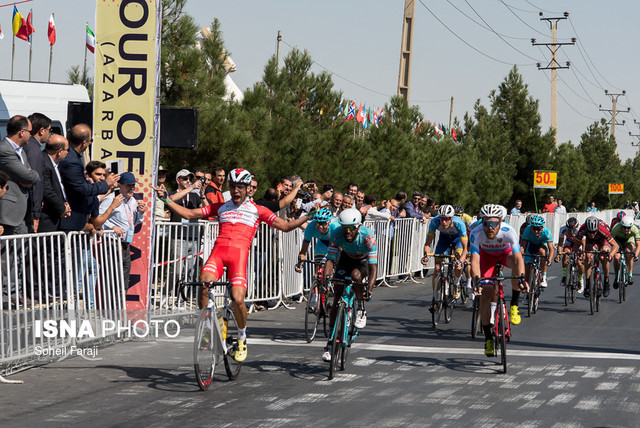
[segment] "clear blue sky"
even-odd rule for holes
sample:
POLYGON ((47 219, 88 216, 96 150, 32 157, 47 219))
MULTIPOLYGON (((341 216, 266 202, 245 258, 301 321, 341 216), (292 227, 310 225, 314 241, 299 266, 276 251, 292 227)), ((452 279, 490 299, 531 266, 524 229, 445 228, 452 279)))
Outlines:
MULTIPOLYGON (((532 36, 540 42, 551 40, 548 25, 538 19, 541 9, 547 17, 559 16, 567 10, 570 18, 558 24, 559 42, 578 37, 578 46, 564 46, 559 52, 559 62, 572 61, 572 69, 558 71, 558 107, 559 141, 577 143, 589 124, 606 114, 598 111, 598 104, 611 109, 611 100, 603 92, 617 93, 626 90, 628 96, 619 98, 618 109, 632 108, 632 112, 618 115, 618 121, 626 120, 626 124, 617 127, 618 149, 622 160, 635 155, 637 148, 630 145, 638 139, 627 134, 640 134, 640 128, 632 122, 640 116, 640 83, 636 77, 639 64, 636 52, 640 42, 637 20, 640 15, 640 1, 495 0, 424 0, 416 2, 416 9, 410 102, 419 106, 427 120, 448 124, 450 97, 454 96, 454 115, 461 119, 479 98, 486 106, 488 93, 497 87, 514 64, 518 65, 532 96, 539 100, 544 131, 550 126, 550 71, 538 71, 535 62, 547 63, 550 57, 548 49, 530 46, 532 36)), ((348 98, 375 107, 384 105, 397 90, 400 40, 404 0, 374 0, 355 2, 330 0, 323 2, 264 0, 227 1, 187 0, 187 11, 203 27, 217 18, 221 21, 225 42, 237 66, 232 78, 243 91, 261 79, 265 62, 275 53, 277 30, 283 34, 282 57, 294 46, 308 50, 315 62, 314 71, 320 71, 322 66, 334 73, 334 85, 348 98)), ((50 13, 54 11, 58 35, 54 51, 52 81, 65 81, 68 67, 83 64, 85 21, 95 30, 95 0, 34 0, 17 6, 25 18, 30 7, 34 13, 33 80, 47 80, 49 53, 46 30, 50 13)), ((0 54, 5 59, 0 78, 10 78, 12 7, 0 7, 0 24, 5 37, 0 43, 0 54)), ((15 79, 28 79, 28 43, 16 39, 15 79)), ((10 1, 0 0, 0 6, 10 1)))

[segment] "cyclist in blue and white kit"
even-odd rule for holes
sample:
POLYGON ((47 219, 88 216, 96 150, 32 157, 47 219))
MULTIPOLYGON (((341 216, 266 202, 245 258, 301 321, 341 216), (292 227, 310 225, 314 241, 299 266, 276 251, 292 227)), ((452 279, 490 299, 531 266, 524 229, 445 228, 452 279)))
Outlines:
MULTIPOLYGON (((359 209, 351 208, 341 212, 338 218, 340 226, 332 235, 323 272, 323 279, 325 283, 330 274, 334 269, 334 263, 338 260, 335 269, 334 278, 344 278, 349 276, 356 282, 361 282, 368 274, 368 290, 364 290, 363 286, 354 285, 357 302, 355 326, 360 329, 366 327, 366 311, 364 307, 364 299, 370 300, 377 276, 377 250, 375 234, 368 227, 361 226, 362 218, 359 209)), ((339 301, 343 293, 344 285, 338 281, 334 281, 334 300, 330 315, 330 326, 334 325, 339 301)), ((322 356, 323 361, 327 362, 331 360, 331 341, 329 341, 322 356)))
MULTIPOLYGON (((454 298, 459 297, 459 284, 462 273, 463 263, 466 259, 468 239, 465 222, 459 217, 455 216, 455 209, 450 205, 442 205, 438 211, 438 215, 431 220, 424 248, 425 255, 422 260, 422 264, 426 265, 428 261, 431 247, 436 231, 440 232, 439 239, 435 249, 435 254, 449 254, 451 246, 455 247, 455 251, 457 258, 454 269, 456 280, 454 290, 454 298)), ((439 284, 437 280, 442 264, 442 259, 437 257, 435 260, 435 271, 432 277, 432 288, 434 296, 430 308, 431 313, 436 310, 435 305, 436 288, 439 284)))
POLYGON ((542 279, 540 285, 543 289, 547 287, 547 274, 546 276, 547 267, 550 266, 554 255, 553 237, 551 232, 545 225, 545 220, 543 216, 536 215, 531 218, 531 222, 524 230, 521 237, 521 245, 525 250, 525 277, 529 278, 530 272, 530 268, 536 254, 547 256, 546 262, 541 263, 540 270, 542 275, 542 279))
MULTIPOLYGON (((319 209, 314 216, 314 220, 309 223, 305 229, 303 241, 298 258, 299 261, 306 260, 306 256, 310 242, 314 237, 316 240, 314 250, 314 261, 324 261, 331 241, 331 236, 334 231, 339 228, 339 223, 328 208, 323 208, 319 209)), ((295 269, 299 272, 302 270, 297 264, 295 269)))
MULTIPOLYGON (((494 270, 496 263, 500 262, 503 266, 511 268, 513 276, 521 276, 524 272, 524 263, 517 233, 514 228, 503 221, 508 211, 501 205, 487 204, 482 207, 479 216, 482 220, 482 226, 475 227, 472 231, 470 236, 471 258, 471 271, 474 278, 494 276, 494 270)), ((492 323, 497 305, 497 288, 491 283, 483 285, 480 296, 480 308, 481 322, 485 336, 485 355, 494 356, 494 349, 492 335, 492 323)), ((527 290, 527 284, 517 279, 512 279, 512 295, 510 307, 510 322, 517 326, 521 321, 518 308, 518 300, 521 289, 527 290)))

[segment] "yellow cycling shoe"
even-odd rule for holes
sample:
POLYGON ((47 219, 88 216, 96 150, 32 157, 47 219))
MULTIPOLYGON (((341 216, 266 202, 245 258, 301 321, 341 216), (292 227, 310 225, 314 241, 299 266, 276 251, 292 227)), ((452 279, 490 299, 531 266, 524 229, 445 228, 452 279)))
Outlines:
POLYGON ((494 344, 493 339, 486 339, 485 344, 485 355, 489 357, 493 357, 495 355, 494 348, 494 344))
POLYGON ((512 305, 510 308, 510 320, 511 324, 517 325, 520 324, 521 320, 521 315, 520 317, 518 306, 512 305))
POLYGON ((243 362, 246 359, 247 355, 247 347, 246 340, 239 339, 237 345, 237 349, 233 357, 235 361, 239 362, 243 362))

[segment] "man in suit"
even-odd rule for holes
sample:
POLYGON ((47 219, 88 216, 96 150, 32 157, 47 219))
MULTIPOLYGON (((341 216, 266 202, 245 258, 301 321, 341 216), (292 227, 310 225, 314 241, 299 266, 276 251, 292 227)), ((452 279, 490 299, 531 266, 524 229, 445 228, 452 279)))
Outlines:
POLYGON ((71 209, 66 199, 66 195, 58 169, 59 163, 66 157, 69 150, 68 142, 63 136, 57 135, 52 135, 46 145, 44 154, 43 165, 44 169, 43 184, 44 189, 43 196, 43 204, 39 227, 39 232, 53 232, 59 230, 61 218, 65 218, 70 215, 71 209))
MULTIPOLYGON (((28 117, 32 125, 31 136, 23 150, 33 170, 37 171, 41 178, 43 177, 43 158, 45 155, 43 152, 45 145, 50 136, 51 128, 51 120, 43 114, 39 113, 34 113, 28 117)), ((30 233, 37 233, 42 207, 44 184, 41 179, 29 190, 29 210, 27 218, 27 227, 30 233)))
POLYGON ((71 216, 61 219, 61 229, 65 231, 79 231, 84 229, 87 224, 89 212, 86 203, 86 198, 95 195, 105 194, 118 181, 120 176, 116 174, 109 174, 104 181, 96 183, 88 182, 85 175, 85 169, 82 154, 90 146, 93 141, 91 129, 85 124, 78 124, 71 129, 68 136, 69 151, 66 157, 59 165, 59 169, 68 202, 71 208, 71 216))
MULTIPOLYGON (((38 173, 32 170, 26 156, 23 152, 23 148, 30 138, 31 124, 25 116, 14 116, 7 122, 7 136, 0 144, 0 170, 4 171, 9 177, 8 184, 9 188, 4 196, 0 201, 0 225, 4 230, 4 236, 28 233, 25 222, 28 206, 28 190, 41 179, 38 173)), ((2 293, 7 297, 3 300, 5 308, 11 299, 12 304, 21 303, 22 299, 19 295, 14 278, 15 268, 23 266, 23 258, 22 247, 28 252, 28 242, 26 246, 21 245, 17 252, 18 260, 11 260, 11 266, 7 266, 6 251, 13 251, 12 245, 4 244, 0 251, 0 255, 2 266, 2 293)), ((22 283, 23 270, 18 268, 18 284, 22 283)))

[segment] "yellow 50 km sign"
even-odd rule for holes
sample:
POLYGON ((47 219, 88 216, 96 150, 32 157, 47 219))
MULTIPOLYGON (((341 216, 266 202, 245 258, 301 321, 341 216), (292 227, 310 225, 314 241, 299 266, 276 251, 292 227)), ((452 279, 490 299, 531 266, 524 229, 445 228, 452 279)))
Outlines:
POLYGON ((609 194, 624 194, 624 185, 623 183, 620 183, 616 184, 609 184, 609 194))
POLYGON ((546 188, 555 189, 557 186, 557 171, 544 171, 534 170, 534 188, 546 188))

